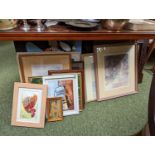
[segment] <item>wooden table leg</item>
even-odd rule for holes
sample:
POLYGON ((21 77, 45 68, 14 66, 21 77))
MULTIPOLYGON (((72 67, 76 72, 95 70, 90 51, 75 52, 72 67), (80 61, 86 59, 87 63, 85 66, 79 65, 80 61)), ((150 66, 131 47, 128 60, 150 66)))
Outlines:
POLYGON ((143 73, 142 73, 144 66, 146 62, 147 54, 147 49, 149 44, 149 40, 144 40, 143 44, 142 45, 141 49, 139 53, 139 56, 138 60, 139 58, 138 63, 138 83, 141 83, 143 78, 143 73))

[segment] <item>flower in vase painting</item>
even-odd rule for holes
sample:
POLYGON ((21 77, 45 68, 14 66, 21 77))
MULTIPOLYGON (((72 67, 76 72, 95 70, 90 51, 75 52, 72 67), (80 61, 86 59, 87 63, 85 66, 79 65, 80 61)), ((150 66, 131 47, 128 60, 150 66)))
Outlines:
POLYGON ((24 117, 30 117, 31 118, 35 116, 36 110, 35 106, 37 101, 37 95, 32 95, 34 96, 28 96, 23 99, 23 113, 25 112, 28 114, 26 115, 25 113, 24 117))

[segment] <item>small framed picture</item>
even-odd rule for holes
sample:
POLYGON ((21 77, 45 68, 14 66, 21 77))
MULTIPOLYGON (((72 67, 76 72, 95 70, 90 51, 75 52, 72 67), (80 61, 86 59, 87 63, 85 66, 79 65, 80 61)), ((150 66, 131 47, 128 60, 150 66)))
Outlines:
POLYGON ((95 74, 94 59, 94 55, 92 54, 82 54, 82 59, 84 63, 84 68, 85 84, 85 101, 88 102, 95 101, 97 99, 96 96, 96 83, 95 74))
POLYGON ((49 73, 47 74, 52 75, 57 75, 61 74, 66 75, 72 75, 74 74, 78 76, 78 85, 79 99, 79 107, 81 112, 84 108, 85 106, 85 97, 84 82, 84 75, 83 70, 65 70, 57 71, 51 70, 47 72, 49 73))
POLYGON ((47 101, 47 114, 48 120, 49 122, 54 121, 59 121, 63 120, 63 114, 62 101, 62 97, 58 97, 54 98, 48 98, 47 101))
POLYGON ((101 46, 99 45, 94 47, 95 52, 96 72, 97 93, 97 99, 98 101, 117 97, 126 95, 131 94, 137 93, 137 59, 136 48, 137 46, 133 44, 116 44, 112 45, 106 45, 101 46))
POLYGON ((19 68, 19 71, 21 82, 28 82, 28 77, 37 76, 47 76, 48 74, 48 70, 61 70, 65 69, 66 70, 70 70, 71 68, 71 56, 70 54, 60 53, 62 54, 57 53, 47 52, 35 52, 33 53, 26 52, 22 53, 18 53, 17 56, 17 60, 19 68))
POLYGON ((79 101, 78 84, 78 75, 73 74, 71 75, 55 75, 47 76, 43 77, 43 84, 48 85, 48 98, 58 97, 62 97, 63 107, 63 116, 71 115, 75 114, 79 114, 79 101))
POLYGON ((12 112, 12 119, 11 124, 15 126, 23 126, 28 127, 43 128, 44 126, 45 119, 46 105, 47 87, 46 85, 33 84, 25 83, 19 83, 15 82, 14 87, 13 103, 12 112))

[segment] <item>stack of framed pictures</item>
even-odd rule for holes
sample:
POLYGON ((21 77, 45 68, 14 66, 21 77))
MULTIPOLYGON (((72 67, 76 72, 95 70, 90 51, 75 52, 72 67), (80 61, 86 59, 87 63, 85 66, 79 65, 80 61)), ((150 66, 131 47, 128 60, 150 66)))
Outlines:
POLYGON ((79 101, 78 84, 78 76, 76 75, 50 75, 52 76, 47 76, 43 77, 43 84, 48 86, 48 98, 55 97, 62 97, 63 113, 64 116, 76 114, 79 114, 79 101))
POLYGON ((77 85, 79 96, 78 94, 79 98, 79 108, 81 112, 85 107, 85 93, 84 89, 85 91, 84 84, 85 79, 84 81, 85 77, 84 76, 83 70, 64 70, 60 71, 50 70, 48 71, 48 75, 61 75, 59 76, 64 75, 73 75, 77 76, 78 80, 78 87, 77 85))
POLYGON ((17 58, 19 69, 20 78, 22 83, 15 83, 14 88, 14 92, 12 114, 12 125, 43 128, 45 120, 45 112, 47 117, 48 122, 60 121, 64 119, 64 116, 79 114, 85 107, 85 102, 96 101, 94 100, 100 101, 131 94, 137 93, 137 47, 135 44, 131 44, 121 43, 123 44, 99 45, 94 46, 94 54, 84 54, 80 57, 79 53, 52 52, 36 53, 21 53, 17 54, 17 58))
POLYGON ((104 100, 118 97, 126 95, 131 94, 137 93, 137 45, 133 44, 124 43, 122 44, 100 45, 98 45, 94 46, 94 54, 86 54, 82 55, 82 59, 84 62, 85 84, 86 96, 86 102, 92 101, 95 100, 100 101, 104 100))
POLYGON ((76 59, 73 61, 78 63, 80 55, 77 53, 72 54, 67 52, 68 53, 57 52, 53 53, 49 52, 42 53, 17 53, 17 59, 19 70, 20 78, 22 83, 15 83, 14 88, 13 106, 12 115, 12 125, 43 128, 45 119, 45 110, 48 122, 59 121, 63 120, 64 116, 72 115, 77 114, 84 109, 84 101, 85 103, 84 96, 84 79, 83 70, 72 70, 72 59, 76 59), (46 91, 44 90, 46 86, 46 91))

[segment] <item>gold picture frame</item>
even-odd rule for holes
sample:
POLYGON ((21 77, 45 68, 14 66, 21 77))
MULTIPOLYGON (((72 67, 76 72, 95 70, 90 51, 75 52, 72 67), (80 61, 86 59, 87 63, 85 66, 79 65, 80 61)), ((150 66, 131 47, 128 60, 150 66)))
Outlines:
POLYGON ((62 97, 57 97, 55 98, 48 98, 47 101, 47 118, 48 122, 58 121, 62 121, 64 119, 63 114, 62 99, 62 97))
POLYGON ((48 70, 70 70, 71 68, 71 56, 72 55, 63 53, 57 54, 59 53, 45 52, 30 52, 32 53, 25 52, 21 52, 17 54, 17 61, 19 70, 20 78, 21 82, 28 82, 28 77, 37 76, 44 76, 48 75, 48 70))
POLYGON ((46 105, 47 87, 46 85, 33 84, 25 83, 21 83, 15 82, 14 85, 14 90, 12 108, 12 116, 11 125, 16 126, 22 126, 29 127, 42 128, 44 127, 45 119, 46 105))
POLYGON ((99 101, 118 97, 131 94, 137 93, 137 45, 133 44, 114 44, 112 45, 100 45, 94 46, 95 56, 96 79, 97 96, 97 100, 99 101))

